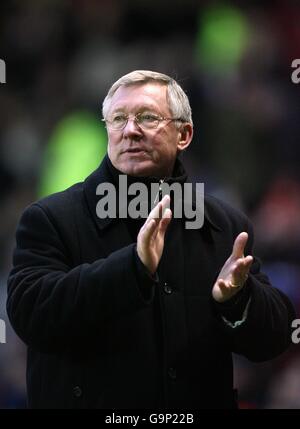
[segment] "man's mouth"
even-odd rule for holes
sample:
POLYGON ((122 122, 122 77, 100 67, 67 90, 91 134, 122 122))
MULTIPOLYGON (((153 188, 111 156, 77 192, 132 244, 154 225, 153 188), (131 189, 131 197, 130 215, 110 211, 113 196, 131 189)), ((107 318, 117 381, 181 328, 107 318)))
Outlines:
POLYGON ((124 152, 133 153, 138 153, 145 152, 145 150, 141 148, 130 148, 128 149, 124 152))

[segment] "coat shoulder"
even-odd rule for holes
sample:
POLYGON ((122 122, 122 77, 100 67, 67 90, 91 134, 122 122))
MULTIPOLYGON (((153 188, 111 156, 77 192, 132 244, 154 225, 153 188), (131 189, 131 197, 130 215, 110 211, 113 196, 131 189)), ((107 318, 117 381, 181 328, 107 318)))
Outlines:
POLYGON ((82 197, 83 199, 83 182, 75 184, 63 191, 52 194, 48 196, 42 198, 36 201, 30 206, 39 206, 45 213, 60 217, 68 217, 72 213, 74 213, 74 209, 82 197))
POLYGON ((231 206, 231 205, 216 197, 208 194, 205 197, 205 210, 209 218, 217 225, 222 229, 229 226, 239 229, 243 226, 247 226, 251 223, 248 217, 240 210, 231 206))

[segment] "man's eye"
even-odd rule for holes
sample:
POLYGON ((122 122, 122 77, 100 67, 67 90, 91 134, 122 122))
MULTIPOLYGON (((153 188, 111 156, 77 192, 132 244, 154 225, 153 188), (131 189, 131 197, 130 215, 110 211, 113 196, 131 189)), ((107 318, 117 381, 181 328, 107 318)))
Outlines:
POLYGON ((117 115, 113 117, 112 122, 117 123, 123 122, 126 121, 126 117, 123 115, 117 115))
POLYGON ((158 120, 159 119, 156 115, 150 114, 144 114, 140 115, 140 118, 139 118, 141 122, 154 122, 158 120))

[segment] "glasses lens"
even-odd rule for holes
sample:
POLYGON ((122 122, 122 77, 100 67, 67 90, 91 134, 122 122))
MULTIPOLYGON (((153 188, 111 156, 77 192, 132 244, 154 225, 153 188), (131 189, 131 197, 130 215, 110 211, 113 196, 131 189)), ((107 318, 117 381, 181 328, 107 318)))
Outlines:
MULTIPOLYGON (((157 128, 161 119, 160 118, 160 117, 154 114, 150 113, 140 113, 142 114, 138 114, 133 118, 139 126, 145 129, 150 129, 157 128)), ((107 120, 108 127, 114 130, 119 130, 123 129, 126 125, 128 120, 128 116, 124 114, 116 114, 107 120)))
POLYGON ((140 126, 144 128, 149 129, 157 128, 157 127, 159 123, 159 117, 156 115, 148 113, 144 113, 137 115, 137 121, 140 126))
POLYGON ((108 123, 109 127, 115 130, 119 130, 123 128, 125 125, 127 121, 127 116, 125 115, 118 114, 109 119, 108 123))

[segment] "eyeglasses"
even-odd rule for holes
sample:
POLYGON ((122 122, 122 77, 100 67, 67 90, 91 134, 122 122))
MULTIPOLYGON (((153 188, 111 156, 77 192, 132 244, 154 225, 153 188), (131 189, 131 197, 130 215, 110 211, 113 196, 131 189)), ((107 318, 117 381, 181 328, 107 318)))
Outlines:
MULTIPOLYGON (((132 117, 136 124, 143 129, 156 129, 162 121, 179 121, 184 122, 181 118, 171 118, 163 117, 150 113, 138 113, 132 117)), ((111 129, 118 131, 124 129, 127 124, 129 119, 129 115, 127 115, 120 113, 110 118, 106 119, 102 119, 102 121, 106 122, 106 126, 111 129)))

